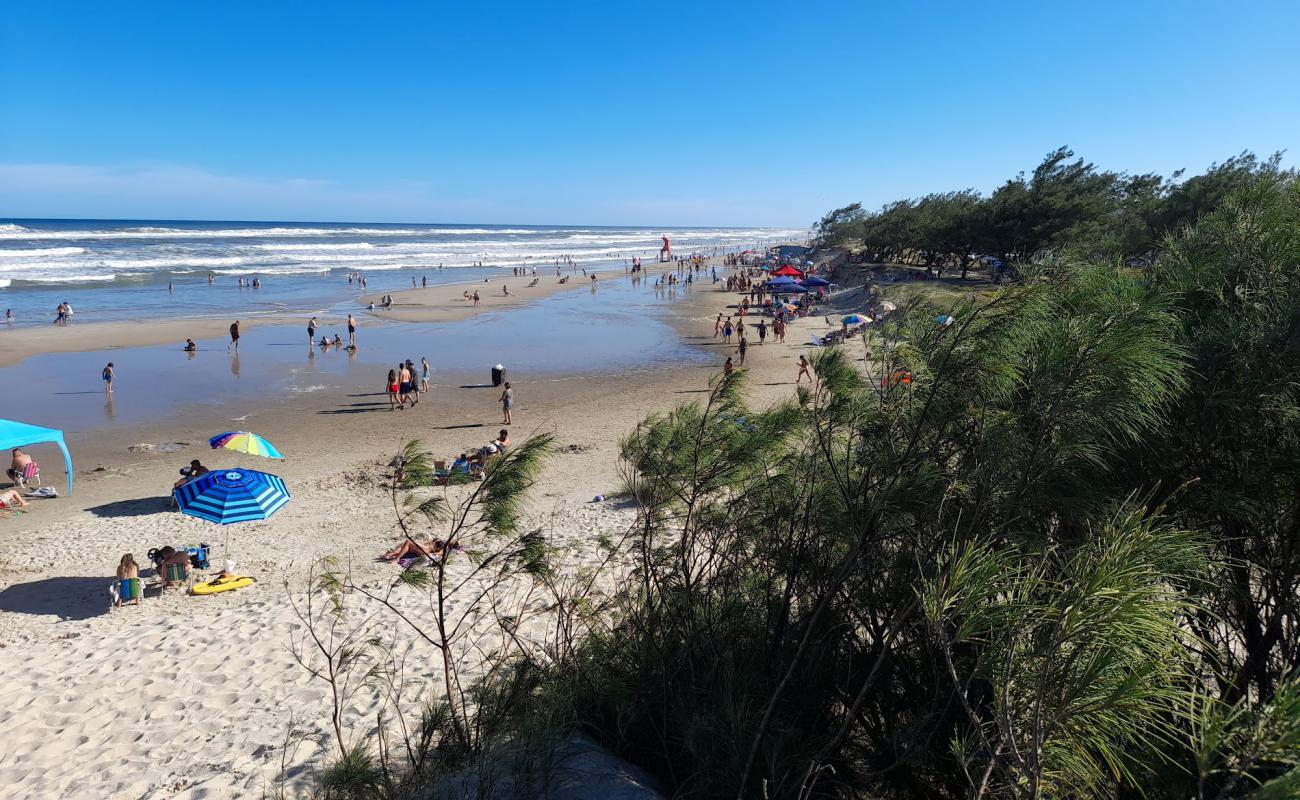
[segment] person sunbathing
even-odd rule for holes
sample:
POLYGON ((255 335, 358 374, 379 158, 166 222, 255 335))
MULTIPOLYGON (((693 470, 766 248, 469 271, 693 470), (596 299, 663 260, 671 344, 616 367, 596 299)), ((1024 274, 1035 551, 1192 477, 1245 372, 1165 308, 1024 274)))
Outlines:
POLYGON ((16 489, 9 488, 0 492, 0 507, 9 508, 22 508, 28 506, 27 502, 16 489))
POLYGON ((174 484, 174 488, 178 488, 182 486, 195 478, 207 473, 210 470, 197 459, 193 459, 189 467, 180 469, 181 478, 174 484))
POLYGON ((422 537, 418 539, 405 538, 392 549, 381 556, 381 560, 391 562, 409 558, 421 558, 440 559, 446 544, 440 539, 422 537))

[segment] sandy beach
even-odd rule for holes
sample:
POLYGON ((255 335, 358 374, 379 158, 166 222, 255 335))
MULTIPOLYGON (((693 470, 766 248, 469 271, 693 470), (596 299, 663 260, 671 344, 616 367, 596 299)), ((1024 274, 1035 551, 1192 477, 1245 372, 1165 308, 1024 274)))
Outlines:
MULTIPOLYGON (((295 663, 287 647, 299 628, 290 603, 315 559, 331 554, 350 564, 359 580, 383 584, 398 568, 373 559, 396 542, 383 467, 406 439, 419 438, 437 457, 449 457, 492 439, 502 422, 496 390, 484 385, 484 372, 436 371, 434 390, 412 409, 393 412, 365 366, 366 384, 346 372, 318 391, 251 395, 237 407, 219 404, 167 407, 144 420, 104 423, 69 437, 78 479, 74 496, 33 502, 28 513, 0 521, 0 672, 10 677, 0 689, 0 721, 10 733, 0 756, 0 779, 10 797, 213 798, 257 796, 279 778, 292 783, 320 763, 321 747, 304 745, 281 761, 290 721, 310 735, 324 734, 327 723, 326 686, 295 663), (258 582, 247 590, 196 598, 175 589, 147 597, 142 606, 110 609, 107 590, 119 556, 169 544, 211 542, 219 560, 226 530, 169 510, 168 489, 192 457, 211 465, 266 468, 284 477, 294 500, 270 520, 231 527, 231 557, 258 582), (226 429, 254 429, 288 456, 282 464, 208 450, 206 436, 226 429)), ((704 278, 692 288, 661 299, 647 285, 666 270, 655 264, 638 290, 646 300, 636 316, 658 315, 693 357, 584 370, 533 372, 523 363, 510 364, 516 399, 511 435, 518 441, 536 430, 553 433, 560 448, 529 495, 524 524, 549 531, 574 570, 595 558, 595 538, 623 531, 633 518, 628 509, 592 498, 619 490, 617 441, 646 415, 701 396, 731 350, 713 338, 713 318, 737 300, 704 278)), ((491 314, 499 327, 560 303, 595 302, 582 276, 560 286, 553 274, 528 291, 529 278, 509 280, 512 297, 486 292, 477 310, 461 299, 461 285, 394 293, 395 309, 362 319, 362 335, 381 325, 394 337, 418 320, 473 324, 475 314, 491 314)), ((119 360, 145 345, 176 341, 208 323, 169 321, 109 328, 22 332, 26 342, 0 351, 9 364, 23 352, 114 347, 119 360)), ((793 322, 785 344, 751 342, 748 357, 754 401, 761 404, 789 396, 809 337, 830 327, 820 316, 793 322)), ((599 291, 618 299, 634 289, 622 274, 601 277, 599 291)), ((64 486, 53 452, 33 447, 51 485, 64 486)), ((378 696, 362 692, 350 708, 361 731, 378 696)), ((425 663, 409 677, 416 688, 437 681, 440 671, 425 663)), ((269 335, 247 341, 246 363, 275 343, 269 335)), ((75 398, 92 416, 98 413, 99 398, 75 398)), ((384 358, 393 361, 419 349, 402 349, 384 358)))

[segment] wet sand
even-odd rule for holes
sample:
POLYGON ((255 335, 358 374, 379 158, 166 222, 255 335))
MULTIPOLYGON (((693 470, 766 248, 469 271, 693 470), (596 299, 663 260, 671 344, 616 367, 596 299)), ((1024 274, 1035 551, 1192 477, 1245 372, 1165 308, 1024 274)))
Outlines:
MULTIPOLYGON (((526 287, 533 278, 506 276, 495 280, 441 284, 424 288, 393 291, 394 307, 385 310, 377 306, 384 292, 373 293, 316 313, 321 335, 339 333, 346 341, 345 318, 351 312, 363 328, 378 321, 433 322, 456 322, 490 311, 515 308, 560 292, 589 288, 590 281, 579 272, 563 285, 553 273, 540 275, 537 287, 526 287), (480 291, 480 305, 475 306, 463 297, 464 291, 480 291), (501 286, 510 286, 511 296, 502 295, 501 286), (371 302, 376 304, 374 311, 366 308, 371 302)), ((10 366, 34 354, 104 351, 173 343, 179 348, 188 337, 196 340, 227 338, 231 319, 188 317, 173 319, 144 319, 116 322, 76 321, 68 325, 7 327, 0 322, 0 367, 10 366)), ((267 325, 296 324, 303 329, 313 313, 299 310, 247 314, 239 317, 242 333, 267 325)), ((612 283, 626 278, 621 266, 598 273, 603 281, 612 283)))

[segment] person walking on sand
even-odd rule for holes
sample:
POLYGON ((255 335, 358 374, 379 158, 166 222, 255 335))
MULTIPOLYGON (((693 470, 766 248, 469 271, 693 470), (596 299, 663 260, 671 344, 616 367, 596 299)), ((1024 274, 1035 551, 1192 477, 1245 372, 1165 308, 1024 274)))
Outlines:
POLYGON ((810 380, 810 383, 814 381, 810 369, 810 365, 805 356, 800 354, 798 363, 799 371, 796 381, 797 386, 805 376, 810 380))
POLYGON ((356 322, 353 316, 349 313, 347 320, 347 324, 349 347, 354 348, 356 347, 356 322))
POLYGON ((733 325, 729 316, 725 322, 724 322, 722 331, 724 344, 730 344, 731 337, 733 333, 733 325))
POLYGON ((722 332, 723 322, 723 316, 720 312, 715 322, 715 339, 720 337, 722 332))
POLYGON ((430 377, 430 366, 426 357, 422 357, 421 362, 420 392, 425 393, 429 393, 430 377))
POLYGON ((230 332, 231 342, 228 346, 228 353, 233 346, 236 353, 239 351, 240 326, 239 320, 237 320, 230 325, 230 332))
POLYGON ((411 399, 411 405, 413 406, 419 403, 420 387, 419 376, 412 360, 408 359, 404 361, 404 366, 409 375, 409 380, 410 388, 409 395, 411 399))
POLYGON ((765 320, 760 319, 759 324, 756 326, 758 334, 760 346, 764 344, 767 333, 767 328, 765 320))
POLYGON ((474 306, 478 306, 480 303, 480 298, 479 291, 475 290, 472 296, 472 301, 474 306))
POLYGON ((104 383, 106 396, 111 398, 113 391, 112 385, 115 375, 114 363, 108 362, 102 371, 101 376, 104 383))
POLYGON ((399 364, 398 373, 398 384, 399 388, 398 407, 404 409, 410 397, 411 384, 410 383, 411 375, 405 364, 399 364))
POLYGON ((386 384, 386 389, 390 403, 390 410, 396 410, 399 391, 398 376, 396 370, 389 369, 386 384))
POLYGON ((316 318, 314 315, 308 322, 307 329, 309 340, 309 346, 315 343, 315 335, 317 328, 316 318))
POLYGON ((739 361, 739 366, 744 367, 746 355, 748 345, 746 337, 742 334, 739 339, 738 347, 739 361))
POLYGON ((513 391, 509 382, 504 383, 504 389, 500 398, 503 410, 503 425, 512 425, 513 391))

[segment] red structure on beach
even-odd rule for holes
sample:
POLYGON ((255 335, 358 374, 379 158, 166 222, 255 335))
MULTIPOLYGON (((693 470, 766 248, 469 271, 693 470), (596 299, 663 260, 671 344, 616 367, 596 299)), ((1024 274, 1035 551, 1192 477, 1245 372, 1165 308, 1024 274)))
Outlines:
POLYGON ((663 242, 663 244, 659 252, 659 261, 662 262, 671 260, 672 256, 670 239, 666 235, 661 237, 663 242))

